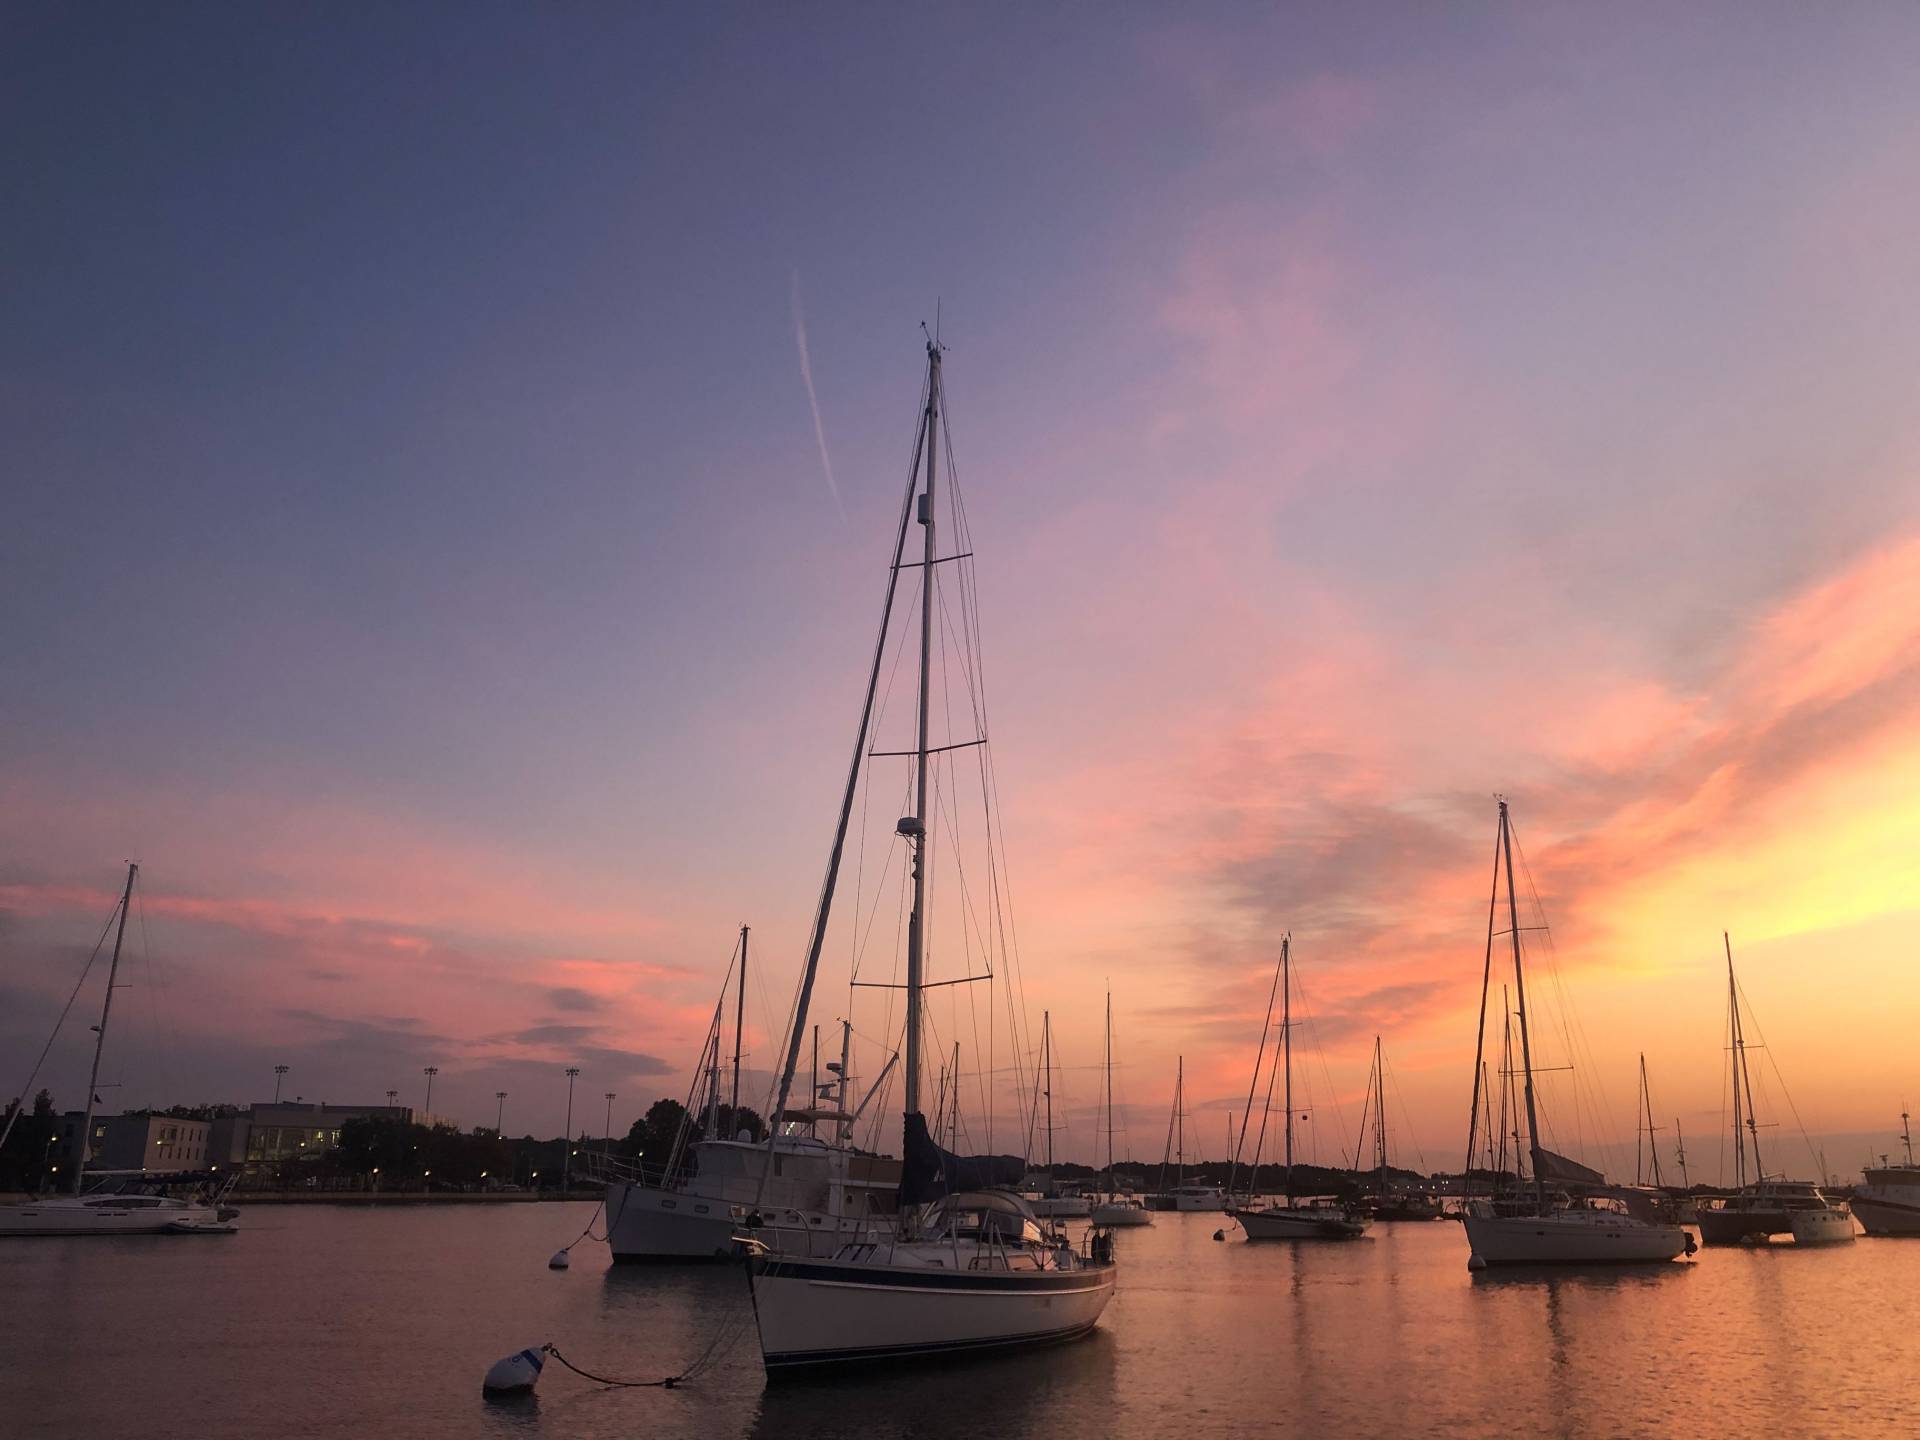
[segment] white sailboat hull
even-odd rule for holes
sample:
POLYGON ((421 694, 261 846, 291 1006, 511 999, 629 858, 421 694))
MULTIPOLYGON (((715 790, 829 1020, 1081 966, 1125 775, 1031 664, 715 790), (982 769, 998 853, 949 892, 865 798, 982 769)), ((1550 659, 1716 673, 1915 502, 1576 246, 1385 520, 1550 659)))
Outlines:
POLYGON ((1250 1240, 1283 1239, 1347 1239, 1359 1237, 1367 1227, 1368 1221, 1322 1207, 1273 1206, 1253 1209, 1236 1209, 1229 1212, 1250 1240))
POLYGON ((1115 1268, 1111 1264, 1064 1271, 1005 1272, 947 1271, 768 1255, 751 1261, 750 1284, 768 1377, 890 1359, 1029 1347, 1077 1338, 1093 1329, 1114 1292, 1115 1268))
POLYGON ((1808 1209, 1793 1211, 1789 1217, 1795 1244, 1801 1246, 1825 1245, 1851 1243, 1856 1237, 1852 1214, 1840 1209, 1808 1209))
POLYGON ((1108 1228, 1148 1227, 1154 1223, 1152 1213, 1139 1204, 1098 1204, 1092 1207, 1090 1217, 1092 1225, 1108 1228))
POLYGON ((230 1233, 234 1227, 213 1206, 172 1201, 126 1206, 63 1198, 0 1207, 0 1236, 71 1236, 146 1235, 176 1233, 230 1233))
POLYGON ((1672 1261, 1686 1252, 1690 1238, 1682 1227, 1647 1223, 1623 1214, 1577 1211, 1530 1217, 1464 1216, 1464 1224, 1472 1252, 1470 1267, 1575 1264, 1628 1264, 1672 1261))

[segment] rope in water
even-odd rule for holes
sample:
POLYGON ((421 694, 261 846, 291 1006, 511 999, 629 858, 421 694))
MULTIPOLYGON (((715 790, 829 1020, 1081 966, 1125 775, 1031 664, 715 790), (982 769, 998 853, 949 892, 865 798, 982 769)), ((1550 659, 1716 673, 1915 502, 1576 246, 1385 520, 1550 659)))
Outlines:
POLYGON ((672 1376, 662 1379, 643 1381, 620 1380, 594 1374, 572 1363, 550 1342, 542 1347, 545 1352, 564 1367, 593 1382, 614 1388, 674 1388, 686 1375, 672 1376))

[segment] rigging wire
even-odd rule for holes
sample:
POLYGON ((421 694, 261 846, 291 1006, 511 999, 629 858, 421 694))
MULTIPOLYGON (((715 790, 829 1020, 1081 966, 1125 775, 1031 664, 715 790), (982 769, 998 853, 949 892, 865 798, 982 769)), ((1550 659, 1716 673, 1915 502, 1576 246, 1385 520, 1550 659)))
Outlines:
POLYGON ((93 950, 78 976, 65 1004, 26 1081, 15 1100, 13 1112, 8 1118, 5 1130, 0 1132, 0 1148, 4 1147, 5 1141, 26 1108, 26 1098, 65 1022, 79 993, 99 954, 120 910, 121 901, 117 896, 93 950))

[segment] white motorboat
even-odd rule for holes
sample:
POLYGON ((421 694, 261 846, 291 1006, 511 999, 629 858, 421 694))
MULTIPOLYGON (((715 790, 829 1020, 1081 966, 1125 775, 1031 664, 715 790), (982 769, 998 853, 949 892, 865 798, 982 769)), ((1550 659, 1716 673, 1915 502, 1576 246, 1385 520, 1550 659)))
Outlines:
POLYGON ((1790 1228, 1796 1246, 1830 1245, 1852 1242, 1856 1237, 1853 1215, 1844 1207, 1829 1203, 1821 1207, 1795 1210, 1790 1215, 1790 1228))
POLYGON ((890 1230, 900 1169, 898 1160, 868 1155, 804 1134, 783 1134, 774 1140, 775 1173, 767 1176, 768 1146, 744 1141, 703 1141, 692 1146, 694 1173, 671 1185, 637 1176, 609 1180, 606 1193, 607 1233, 611 1255, 616 1262, 727 1259, 737 1257, 736 1232, 750 1227, 763 1246, 782 1253, 826 1256, 847 1241, 875 1235, 876 1225, 890 1230))
POLYGON ((1138 1198, 1130 1196, 1110 1196, 1091 1206, 1090 1219, 1095 1226, 1111 1228, 1150 1227, 1154 1222, 1153 1215, 1138 1198))
POLYGON ((1571 1202, 1546 1188, 1550 1182, 1588 1191, 1604 1187, 1604 1176, 1543 1146, 1535 1089, 1520 926, 1513 880, 1513 841, 1507 801, 1499 801, 1493 891, 1490 902, 1465 1173, 1472 1175, 1477 1162, 1497 1176, 1505 1169, 1505 1135, 1515 1134, 1515 1176, 1520 1188, 1503 1198, 1471 1197, 1462 1218, 1470 1247, 1469 1269, 1479 1271, 1491 1266, 1667 1263, 1697 1248, 1690 1234, 1678 1225, 1633 1216, 1619 1200, 1595 1198, 1571 1202), (1499 1124, 1500 1150, 1493 1152, 1495 1132, 1489 1104, 1486 1136, 1480 1134, 1485 1086, 1485 1016, 1491 988, 1498 908, 1503 868, 1516 1007, 1507 1023, 1499 1124), (1518 1133, 1522 1100, 1531 1178, 1519 1174, 1518 1133), (1524 1088, 1516 1097, 1504 1078, 1517 1072, 1524 1088), (1515 1018, 1520 1042, 1518 1056, 1511 1054, 1515 1018), (1491 1153, 1476 1161, 1482 1137, 1491 1153), (1516 1112, 1509 1127, 1509 1103, 1516 1112))
POLYGON ((1022 1347, 1071 1340, 1095 1327, 1115 1288, 1110 1238, 1092 1233, 1083 1252, 1044 1232, 1020 1198, 1003 1192, 959 1193, 934 1206, 913 1238, 847 1246, 832 1259, 806 1259, 789 1255, 756 1255, 749 1265, 754 1309, 768 1378, 880 1361, 1022 1347))
MULTIPOLYGON (((941 454, 942 354, 937 339, 929 337, 924 403, 857 735, 783 1059, 775 1112, 783 1111, 794 1080, 853 805, 869 755, 876 695, 888 649, 890 622, 902 575, 917 572, 919 652, 915 739, 911 756, 913 809, 894 826, 911 882, 905 937, 902 1163, 896 1223, 890 1236, 845 1244, 830 1258, 803 1258, 765 1250, 750 1236, 749 1281, 763 1359, 769 1378, 869 1361, 1008 1349, 1068 1340, 1094 1328, 1114 1291, 1116 1271, 1109 1232, 1092 1227, 1077 1251, 1059 1233, 1047 1234, 1019 1196, 989 1187, 1019 1182, 1023 1166, 1009 1157, 1005 1179, 998 1160, 968 1161, 935 1145, 922 1108, 923 1016, 934 811, 929 801, 933 762, 962 751, 980 757, 982 803, 990 792, 986 724, 975 671, 965 677, 978 736, 935 746, 930 739, 932 642, 936 619, 954 598, 965 617, 971 604, 970 546, 944 558, 936 551, 936 477, 941 454), (917 522, 924 532, 918 561, 905 560, 909 526, 917 522), (958 595, 941 592, 942 575, 957 576, 958 595)), ((960 1096, 957 1053, 948 1113, 957 1118, 960 1096)), ((958 530, 965 514, 955 493, 947 512, 958 530)), ((941 828, 959 843, 959 824, 943 811, 941 828)), ((962 655, 977 628, 963 621, 962 655)), ((990 865, 993 827, 984 825, 990 865)))
POLYGON ((1166 1193, 1170 1203, 1169 1208, 1177 1212, 1200 1213, 1220 1213, 1228 1207, 1223 1187, 1215 1185, 1187 1184, 1177 1186, 1166 1193))
POLYGON ((1090 1219, 1093 1203, 1087 1196, 1070 1193, 1030 1193, 1023 1195, 1035 1215, 1040 1218, 1062 1219, 1069 1218, 1090 1219))
POLYGON ((1882 1166, 1864 1169, 1864 1185, 1854 1190, 1851 1209, 1867 1234, 1885 1236, 1920 1235, 1920 1168, 1915 1165, 1911 1139, 1909 1114, 1902 1110, 1905 1163, 1897 1166, 1887 1164, 1887 1156, 1882 1156, 1882 1166))
MULTIPOLYGON (((1370 1218, 1364 1211, 1327 1198, 1296 1198, 1293 1192, 1294 1138, 1294 1110, 1291 1071, 1291 985, 1290 934, 1283 937, 1274 983, 1281 1002, 1280 1040, 1263 1103, 1263 1115, 1270 1112, 1275 1078, 1284 1075, 1285 1145, 1283 1196, 1280 1202, 1255 1201, 1250 1193, 1243 1204, 1226 1206, 1226 1213, 1238 1224, 1248 1240, 1310 1240, 1359 1238, 1369 1228, 1370 1218)), ((1271 991, 1248 1095, 1248 1115, 1258 1086, 1267 1036, 1271 1027, 1274 995, 1271 991)), ((1249 1169, 1249 1184, 1258 1171, 1265 1127, 1264 1118, 1249 1169)), ((1240 1130, 1243 1141, 1248 1126, 1244 1115, 1240 1130)), ((1240 1157, 1236 1146, 1235 1168, 1240 1157)))

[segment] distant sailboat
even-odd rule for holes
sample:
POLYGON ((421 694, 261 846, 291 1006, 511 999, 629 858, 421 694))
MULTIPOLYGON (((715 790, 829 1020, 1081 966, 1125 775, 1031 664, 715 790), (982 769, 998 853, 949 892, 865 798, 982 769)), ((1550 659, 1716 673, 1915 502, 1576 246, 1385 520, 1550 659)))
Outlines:
POLYGON ((1046 1162, 1044 1178, 1037 1187, 1032 1187, 1032 1176, 1028 1181, 1030 1188, 1027 1198, 1035 1214, 1043 1218, 1088 1218, 1092 1203, 1076 1189, 1063 1191, 1055 1178, 1053 1147, 1054 1125, 1052 1109, 1053 1077, 1053 1059, 1049 1011, 1043 1011, 1042 1054, 1038 1077, 1039 1102, 1044 1105, 1044 1127, 1046 1162))
MULTIPOLYGON (((1282 940, 1278 978, 1282 1009, 1279 1071, 1284 1075, 1285 1159, 1282 1204, 1253 1203, 1251 1195, 1259 1160, 1257 1147, 1249 1175, 1249 1202, 1227 1210, 1250 1240, 1281 1239, 1353 1239, 1362 1235, 1370 1222, 1363 1212, 1323 1199, 1296 1201, 1293 1188, 1294 1116, 1291 1067, 1290 970, 1290 935, 1282 940)), ((1254 1088, 1258 1083, 1260 1055, 1264 1053, 1266 1030, 1264 1025, 1260 1050, 1256 1057, 1254 1088)), ((1271 1022, 1271 996, 1267 1019, 1271 1022)), ((1269 1076, 1269 1110, 1272 1081, 1269 1076)))
POLYGON ((1755 1097, 1729 935, 1723 932, 1728 978, 1730 1058, 1733 1103, 1732 1132, 1735 1173, 1734 1191, 1716 1198, 1698 1213, 1703 1243, 1711 1245, 1767 1243, 1776 1235, 1791 1234, 1798 1244, 1816 1245, 1852 1240, 1854 1233, 1851 1214, 1832 1203, 1815 1183, 1767 1175, 1762 1161, 1755 1097))
POLYGON ((1113 1036, 1111 994, 1106 999, 1105 1091, 1107 1159, 1104 1196, 1093 1205, 1090 1218, 1095 1225, 1113 1228, 1128 1228, 1153 1225, 1153 1215, 1137 1197, 1118 1193, 1114 1165, 1114 1112, 1112 1088, 1112 1040, 1113 1036))
POLYGON ((1152 1200, 1153 1208, 1181 1212, 1219 1212, 1226 1208, 1226 1199, 1224 1189, 1217 1185, 1187 1182, 1184 1146, 1184 1056, 1177 1057, 1175 1092, 1169 1129, 1167 1154, 1163 1158, 1160 1194, 1152 1200), (1173 1162, 1174 1182, 1170 1188, 1165 1184, 1168 1159, 1173 1162))
MULTIPOLYGON (((1372 1130, 1374 1183, 1369 1203, 1373 1219, 1389 1221, 1430 1221, 1440 1218, 1443 1212, 1439 1198, 1431 1191, 1394 1184, 1391 1180, 1388 1153, 1388 1130, 1384 1092, 1384 1062, 1381 1038, 1376 1035, 1368 1095, 1363 1117, 1363 1131, 1370 1120, 1372 1130)), ((1356 1170, 1358 1166, 1358 1145, 1356 1151, 1356 1170)))
POLYGON ((1500 884, 1503 868, 1517 1016, 1527 1144, 1532 1172, 1532 1194, 1503 1199, 1496 1194, 1469 1198, 1463 1219, 1471 1250, 1469 1269, 1480 1270, 1492 1265, 1547 1265, 1670 1261, 1691 1250, 1692 1238, 1679 1226, 1643 1220, 1596 1198, 1579 1203, 1546 1190, 1549 1178, 1578 1187, 1598 1185, 1603 1176, 1547 1149, 1541 1142, 1531 1051, 1529 1017, 1513 873, 1511 829, 1506 800, 1501 800, 1488 924, 1472 1101, 1467 1147, 1467 1177, 1470 1183, 1479 1140, 1486 1010, 1491 987, 1500 884))

